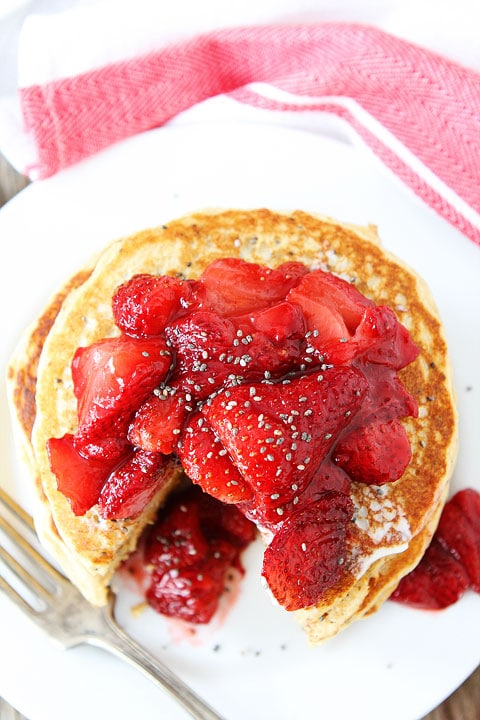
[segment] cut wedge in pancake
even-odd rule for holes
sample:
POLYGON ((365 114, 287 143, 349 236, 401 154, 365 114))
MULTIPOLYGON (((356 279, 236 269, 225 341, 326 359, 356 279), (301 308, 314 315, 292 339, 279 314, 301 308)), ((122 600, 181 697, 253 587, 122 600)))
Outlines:
MULTIPOLYGON (((348 282, 374 304, 391 307, 420 350, 418 357, 398 372, 399 378, 418 406, 418 417, 406 416, 401 420, 412 449, 411 460, 398 481, 375 485, 353 480, 350 487, 353 518, 346 542, 346 568, 314 605, 293 611, 313 644, 321 641, 378 608, 408 571, 418 563, 434 531, 448 491, 448 484, 456 457, 457 424, 450 364, 442 325, 428 288, 416 273, 381 247, 374 228, 360 228, 298 211, 286 214, 263 209, 247 211, 236 210, 198 213, 114 242, 84 271, 64 288, 20 345, 9 370, 11 396, 39 497, 36 520, 39 534, 80 589, 94 604, 104 604, 114 571, 135 546, 140 535, 172 489, 181 481, 182 472, 177 456, 167 456, 158 491, 140 514, 130 519, 105 520, 95 505, 83 515, 75 515, 67 498, 58 490, 47 450, 47 442, 78 430, 77 402, 70 367, 77 348, 120 335, 112 314, 112 297, 117 288, 138 273, 196 279, 212 262, 221 258, 237 258, 271 268, 296 260, 310 269, 323 269, 348 282)), ((270 533, 258 522, 268 542, 270 533)))

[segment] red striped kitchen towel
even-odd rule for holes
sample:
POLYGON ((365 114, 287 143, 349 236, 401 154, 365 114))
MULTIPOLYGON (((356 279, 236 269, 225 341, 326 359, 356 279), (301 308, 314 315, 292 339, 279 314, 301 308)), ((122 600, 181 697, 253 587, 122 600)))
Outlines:
POLYGON ((73 75, 19 88, 25 126, 36 147, 38 163, 29 170, 37 177, 46 177, 126 137, 159 126, 203 100, 224 94, 254 108, 336 115, 347 121, 377 157, 422 199, 467 236, 480 244, 480 74, 444 57, 369 25, 335 22, 305 24, 244 26, 212 31, 158 48, 145 54, 90 69, 73 75))

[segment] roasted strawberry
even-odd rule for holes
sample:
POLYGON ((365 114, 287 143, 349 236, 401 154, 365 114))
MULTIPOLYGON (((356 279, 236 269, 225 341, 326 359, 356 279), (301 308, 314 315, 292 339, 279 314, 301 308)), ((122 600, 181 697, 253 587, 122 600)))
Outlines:
POLYGON ((315 333, 317 347, 324 341, 348 337, 354 333, 362 317, 366 307, 372 307, 373 303, 360 293, 354 285, 330 273, 317 269, 306 274, 294 288, 287 294, 286 299, 300 306, 307 320, 309 330, 315 333))
POLYGON ((306 331, 306 321, 300 308, 295 304, 283 301, 266 308, 248 313, 242 316, 237 316, 232 319, 236 326, 242 328, 243 336, 247 334, 249 329, 259 331, 271 341, 275 343, 281 344, 290 339, 303 339, 306 331))
POLYGON ((392 419, 418 415, 418 405, 416 401, 400 381, 395 371, 390 368, 379 365, 367 364, 361 360, 354 364, 363 372, 369 383, 370 391, 363 408, 365 422, 375 419, 382 422, 387 422, 392 419))
POLYGON ((420 563, 414 570, 402 579, 397 588, 391 596, 393 600, 424 609, 442 609, 454 603, 470 588, 480 593, 480 494, 471 488, 467 488, 456 493, 445 505, 436 531, 432 541, 420 563))
POLYGON ((367 310, 355 335, 355 341, 358 347, 358 354, 362 354, 367 362, 379 364, 398 370, 412 362, 419 355, 419 349, 415 344, 406 328, 400 323, 392 309, 386 306, 377 306, 367 310))
POLYGON ((152 566, 160 573, 169 571, 176 568, 190 566, 207 557, 209 553, 208 541, 201 526, 201 515, 199 511, 199 497, 191 492, 183 492, 170 498, 161 510, 155 523, 149 531, 144 550, 144 558, 147 566, 152 566))
MULTIPOLYGON (((302 495, 302 503, 306 505, 311 502, 315 502, 327 492, 334 491, 349 495, 351 490, 351 478, 338 466, 333 463, 328 456, 321 464, 309 485, 302 495)), ((287 512, 295 510, 295 506, 292 502, 287 508, 287 512)))
POLYGON ((153 569, 150 585, 146 593, 146 598, 149 605, 160 614, 181 619, 192 623, 201 624, 208 623, 213 617, 224 589, 226 571, 232 564, 237 553, 236 549, 227 541, 219 539, 210 542, 210 555, 206 560, 202 560, 193 565, 173 569, 166 572, 153 569))
POLYGON ((233 344, 236 337, 234 325, 227 319, 219 317, 217 313, 207 310, 199 310, 191 313, 186 317, 169 324, 165 329, 165 336, 175 351, 176 359, 176 366, 171 380, 186 392, 190 393, 196 398, 202 398, 206 397, 222 384, 230 373, 234 372, 234 357, 240 358, 240 353, 233 344))
POLYGON ((124 332, 135 337, 155 336, 161 333, 167 323, 175 317, 186 313, 192 296, 192 286, 191 282, 168 276, 157 276, 146 274, 134 275, 130 280, 119 286, 113 296, 112 303, 113 314, 117 326, 124 332))
POLYGON ((234 546, 242 549, 254 540, 256 536, 256 528, 254 524, 248 520, 242 512, 232 505, 225 504, 221 508, 221 512, 219 507, 210 503, 206 503, 202 509, 202 524, 207 535, 212 536, 220 536, 227 540, 234 546))
MULTIPOLYGON (((255 517, 277 523, 284 512, 285 503, 294 502, 309 484, 336 438, 337 433, 349 424, 358 410, 367 391, 367 384, 362 374, 354 369, 340 368, 293 379, 287 384, 249 384, 237 386, 225 393, 219 394, 203 407, 202 411, 230 457, 255 494, 255 517)), ((203 486, 201 467, 197 482, 203 486)))
POLYGON ((162 383, 147 400, 140 406, 128 431, 128 438, 132 444, 152 452, 160 452, 167 455, 175 451, 184 422, 188 414, 193 409, 188 403, 189 395, 178 389, 162 383))
POLYGON ((472 489, 468 488, 456 493, 445 506, 435 535, 443 548, 451 553, 463 566, 468 576, 470 585, 473 590, 480 593, 480 494, 472 489))
POLYGON ((205 306, 210 307, 222 316, 227 317, 261 309, 284 299, 290 288, 295 286, 308 268, 300 263, 287 263, 275 269, 233 258, 223 258, 215 261, 208 266, 201 275, 200 280, 206 291, 205 306))
POLYGON ((77 350, 72 361, 72 374, 74 385, 74 391, 78 401, 78 411, 79 425, 76 442, 78 449, 88 454, 100 454, 108 455, 108 449, 116 448, 114 440, 126 436, 128 426, 133 414, 165 377, 170 367, 171 355, 163 338, 136 339, 123 335, 115 338, 102 340, 87 347, 82 347, 77 350))
POLYGON ((314 336, 310 342, 320 351, 325 361, 334 364, 344 364, 359 359, 364 363, 374 364, 393 369, 398 370, 406 366, 416 358, 420 349, 414 344, 407 330, 398 320, 391 308, 384 306, 366 307, 362 318, 354 334, 340 339, 333 339, 326 342, 319 342, 314 336))
POLYGON ((205 492, 217 499, 227 503, 238 503, 250 500, 253 495, 252 490, 232 462, 224 447, 212 430, 201 413, 197 412, 186 422, 178 449, 178 454, 182 463, 183 468, 192 481, 200 485, 205 492))
POLYGON ((264 555, 262 574, 276 600, 287 610, 295 610, 315 605, 325 591, 334 586, 341 578, 344 572, 346 547, 347 528, 353 516, 353 504, 349 496, 332 490, 289 516, 274 536, 264 555))
POLYGON ((234 565, 241 569, 239 562, 240 553, 255 537, 254 527, 234 506, 222 504, 204 493, 196 486, 170 498, 165 507, 161 512, 146 541, 144 553, 147 566, 151 568, 151 581, 146 597, 150 605, 160 613, 197 623, 204 623, 209 621, 217 608, 220 597, 223 592, 226 572, 230 566, 234 565))
POLYGON ((390 599, 419 609, 434 610, 444 609, 458 601, 469 587, 469 580, 468 575, 461 563, 447 550, 442 546, 438 539, 434 538, 417 567, 402 579, 390 599))
MULTIPOLYGON (((291 366, 300 363, 300 357, 304 344, 299 336, 287 337, 284 342, 273 341, 266 333, 255 330, 253 325, 248 318, 224 318, 211 311, 199 310, 166 326, 165 333, 171 347, 175 350, 176 364, 171 380, 196 399, 204 399, 224 385, 236 384, 238 378, 242 379, 257 380, 284 374, 291 366)), ((292 305, 292 314, 284 314, 289 326, 295 323, 295 332, 304 325, 292 305)), ((290 331, 279 328, 278 332, 282 333, 290 331)), ((268 332, 270 336, 275 332, 270 328, 268 332)))
POLYGON ((103 486, 98 499, 98 507, 100 516, 107 519, 123 519, 136 516, 141 512, 168 479, 167 469, 164 457, 159 453, 150 453, 138 448, 123 464, 111 473, 103 486))
POLYGON ((47 448, 51 469, 57 480, 58 490, 69 500, 74 515, 83 515, 93 506, 97 503, 101 490, 109 475, 118 463, 116 459, 108 461, 92 458, 85 458, 75 449, 74 436, 69 433, 60 438, 50 438, 47 442, 47 448))
POLYGON ((385 423, 375 422, 360 426, 352 430, 338 442, 333 451, 333 459, 354 481, 379 485, 399 479, 410 462, 411 456, 411 449, 409 440, 404 427, 398 420, 391 420, 385 423))

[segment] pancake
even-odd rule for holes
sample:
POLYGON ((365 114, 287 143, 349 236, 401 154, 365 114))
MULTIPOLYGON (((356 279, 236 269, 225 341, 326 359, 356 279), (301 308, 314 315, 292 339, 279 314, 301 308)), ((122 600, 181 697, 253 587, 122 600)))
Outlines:
POLYGON ((57 558, 67 574, 93 604, 102 605, 106 600, 110 581, 118 565, 133 550, 144 527, 151 522, 171 489, 181 480, 181 469, 175 459, 168 465, 166 484, 142 514, 132 520, 112 521, 101 519, 94 507, 83 516, 74 516, 66 499, 59 491, 49 465, 45 441, 76 430, 77 416, 70 366, 76 348, 119 333, 112 316, 111 298, 116 287, 137 273, 166 274, 188 278, 197 278, 206 266, 219 257, 235 257, 273 267, 294 259, 312 268, 321 267, 355 283, 358 290, 378 304, 390 305, 422 351, 417 359, 398 373, 404 385, 419 403, 419 417, 403 420, 412 446, 412 460, 400 480, 380 487, 352 483, 352 496, 356 509, 351 553, 355 556, 354 569, 315 606, 293 612, 313 644, 332 636, 352 622, 378 609, 404 575, 418 563, 433 534, 447 494, 457 449, 457 424, 451 368, 442 324, 428 288, 415 272, 380 246, 375 227, 361 228, 300 211, 281 213, 263 209, 202 212, 114 241, 83 271, 68 283, 21 342, 9 369, 10 394, 39 499, 35 520, 41 539, 57 558))

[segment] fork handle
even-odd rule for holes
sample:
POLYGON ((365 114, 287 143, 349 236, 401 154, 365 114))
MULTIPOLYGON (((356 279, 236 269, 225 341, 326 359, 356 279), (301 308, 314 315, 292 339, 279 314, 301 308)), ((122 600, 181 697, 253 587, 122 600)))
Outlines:
POLYGON ((226 720, 204 701, 164 664, 154 657, 122 631, 110 613, 106 610, 105 615, 106 622, 101 635, 92 636, 89 640, 90 644, 94 644, 122 658, 138 669, 149 679, 169 692, 190 714, 196 720, 226 720))

